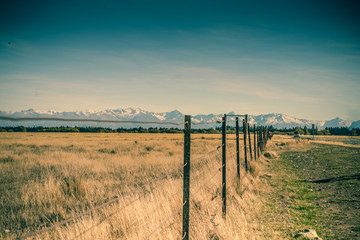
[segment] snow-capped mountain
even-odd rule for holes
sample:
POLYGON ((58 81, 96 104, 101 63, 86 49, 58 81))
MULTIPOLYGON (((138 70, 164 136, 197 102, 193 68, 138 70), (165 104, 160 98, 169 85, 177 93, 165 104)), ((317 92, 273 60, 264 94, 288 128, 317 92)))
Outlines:
POLYGON ((327 120, 323 126, 323 128, 330 127, 350 127, 352 123, 352 122, 345 120, 341 119, 338 117, 336 118, 328 121, 327 120))
MULTIPOLYGON (((256 116, 251 116, 250 119, 253 118, 253 122, 258 125, 271 125, 276 128, 290 128, 298 126, 304 127, 303 126, 311 127, 313 123, 314 124, 319 127, 323 127, 324 121, 315 121, 303 119, 300 119, 288 116, 284 114, 272 113, 270 114, 264 114, 256 116)), ((251 119, 250 122, 251 124, 251 119)))
MULTIPOLYGON (((184 114, 176 110, 170 112, 156 113, 137 108, 123 108, 114 110, 92 111, 58 112, 56 111, 38 111, 31 109, 18 112, 14 112, 0 111, 0 116, 13 117, 13 118, 34 117, 60 118, 73 119, 87 119, 110 120, 148 121, 153 122, 171 122, 182 123, 184 120, 184 114)), ((352 123, 343 119, 337 118, 327 121, 318 121, 294 118, 284 114, 274 113, 248 116, 249 124, 264 125, 271 125, 277 128, 289 128, 298 126, 311 128, 314 123, 318 128, 333 127, 358 127, 360 121, 352 123)), ((117 128, 122 127, 129 128, 142 126, 143 127, 175 127, 182 128, 182 125, 165 125, 153 124, 131 123, 114 123, 94 122, 72 121, 57 121, 40 120, 12 121, 0 119, 0 126, 17 126, 22 125, 26 127, 37 126, 51 127, 56 126, 79 126, 102 127, 117 128)), ((221 121, 223 114, 207 114, 209 115, 200 114, 192 117, 193 128, 205 128, 221 126, 217 121, 221 121), (202 124, 210 122, 212 124, 202 124)), ((231 126, 235 126, 235 117, 229 116, 226 123, 231 126)), ((232 112, 227 115, 236 115, 232 112)))

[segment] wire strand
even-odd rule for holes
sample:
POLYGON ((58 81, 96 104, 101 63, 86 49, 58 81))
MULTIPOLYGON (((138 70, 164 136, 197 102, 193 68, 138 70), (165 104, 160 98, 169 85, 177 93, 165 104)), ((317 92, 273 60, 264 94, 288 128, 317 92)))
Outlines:
POLYGON ((200 125, 211 124, 222 123, 222 120, 218 120, 220 121, 213 121, 205 122, 201 122, 195 123, 197 122, 192 122, 193 125, 200 125))
POLYGON ((102 208, 109 205, 114 202, 118 201, 119 200, 119 196, 114 196, 113 199, 112 199, 105 203, 92 208, 80 214, 78 214, 70 218, 60 222, 53 224, 52 226, 46 227, 40 230, 30 233, 27 234, 23 236, 20 236, 16 239, 24 239, 35 236, 41 233, 46 232, 52 229, 65 224, 72 221, 77 219, 94 211, 102 208))
MULTIPOLYGON (((135 221, 132 224, 126 228, 126 231, 132 228, 142 221, 144 219, 139 219, 135 221)), ((180 188, 178 190, 173 193, 169 196, 170 198, 175 199, 174 196, 178 194, 178 193, 184 189, 180 188)), ((141 223, 141 226, 147 223, 145 221, 142 225, 141 223)), ((152 218, 150 217, 152 216, 148 217, 148 218, 152 218)), ((178 200, 177 198, 176 200, 178 200)))
MULTIPOLYGON (((216 229, 218 225, 216 225, 214 221, 217 214, 217 213, 222 206, 222 204, 220 204, 218 208, 216 210, 214 214, 212 215, 211 222, 213 224, 214 228, 214 231, 217 235, 218 233, 216 231, 216 229)), ((215 235, 216 236, 214 233, 210 240, 214 239, 215 235)), ((209 227, 205 230, 209 230, 210 229, 210 225, 207 226, 209 227)))
POLYGON ((191 195, 193 196, 200 192, 200 190, 206 186, 215 176, 221 172, 221 168, 218 169, 217 168, 215 173, 216 174, 214 174, 209 178, 205 181, 205 183, 200 186, 196 191, 196 192, 191 195))
MULTIPOLYGON (((216 192, 214 196, 212 196, 212 198, 207 202, 203 208, 204 209, 206 210, 212 201, 213 201, 219 196, 220 192, 216 192)), ((197 220, 201 215, 200 211, 198 211, 197 216, 194 220, 196 223, 197 221, 197 220)), ((222 187, 224 184, 221 186, 222 187)))
MULTIPOLYGON (((115 201, 119 201, 119 195, 117 195, 115 199, 93 208, 83 213, 76 215, 73 217, 55 224, 49 227, 44 228, 40 230, 18 237, 18 239, 24 239, 37 235, 41 233, 46 232, 56 227, 60 226, 77 219, 89 213, 104 207, 115 201)), ((129 206, 147 194, 148 193, 143 193, 142 195, 133 201, 128 204, 129 205, 124 206, 124 208, 129 206)), ((123 198, 130 195, 130 194, 134 194, 137 192, 132 191, 121 195, 122 199, 123 198)), ((155 181, 148 181, 147 183, 142 186, 142 187, 146 186, 150 186, 151 184, 155 182, 155 181)), ((167 175, 166 175, 161 178, 156 180, 156 182, 160 181, 167 178, 169 176, 167 175)), ((138 190, 137 193, 141 191, 142 190, 138 190)), ((157 188, 156 186, 155 189, 157 188)), ((80 236, 82 235, 81 233, 80 236)), ((76 238, 79 236, 75 237, 76 238)))
POLYGON ((171 217, 181 210, 183 206, 188 202, 186 200, 180 207, 176 209, 164 220, 148 235, 143 239, 146 240, 148 239, 159 229, 167 222, 171 219, 171 217))
POLYGON ((112 120, 92 119, 77 118, 73 118, 45 117, 20 117, 16 118, 14 117, 0 116, 0 119, 4 120, 13 121, 27 121, 32 120, 30 121, 36 120, 57 121, 76 121, 97 122, 118 123, 133 123, 154 124, 162 124, 179 125, 183 125, 187 123, 188 122, 181 122, 183 123, 175 122, 167 122, 147 121, 126 120, 112 120))
MULTIPOLYGON (((139 200, 147 194, 148 193, 144 193, 135 199, 131 201, 127 204, 121 208, 116 210, 113 212, 107 217, 98 223, 92 226, 86 230, 75 237, 72 239, 75 239, 83 235, 88 232, 95 227, 99 226, 101 224, 112 217, 113 216, 120 211, 131 205, 139 200)), ((180 192, 181 188, 180 189, 175 192, 176 193, 171 194, 171 198, 172 197, 180 192)), ((155 187, 151 193, 161 185, 159 185, 155 187)))
POLYGON ((218 151, 220 151, 218 150, 222 147, 220 146, 217 147, 217 148, 206 153, 202 155, 191 160, 192 162, 192 164, 199 164, 203 162, 209 161, 210 160, 206 158, 211 156, 210 155, 218 151))

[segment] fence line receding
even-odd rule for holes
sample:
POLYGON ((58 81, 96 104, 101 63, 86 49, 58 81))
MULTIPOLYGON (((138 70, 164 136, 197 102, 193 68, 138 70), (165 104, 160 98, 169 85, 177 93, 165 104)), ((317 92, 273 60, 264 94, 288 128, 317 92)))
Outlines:
MULTIPOLYGON (((254 137, 252 146, 250 136, 252 131, 248 122, 248 115, 227 115, 225 114, 221 121, 215 121, 192 123, 190 115, 185 115, 184 122, 166 122, 144 121, 120 120, 81 119, 60 118, 40 117, 24 117, 16 118, 12 117, 0 116, 0 119, 11 121, 32 121, 36 120, 47 121, 82 121, 93 122, 116 123, 130 123, 155 124, 184 125, 184 162, 181 168, 183 175, 183 188, 178 190, 176 194, 181 190, 183 191, 183 200, 179 207, 173 210, 160 224, 144 237, 145 240, 150 238, 182 209, 182 234, 181 239, 189 240, 191 236, 190 228, 191 224, 190 218, 191 204, 191 198, 194 196, 219 174, 221 169, 222 174, 220 187, 222 203, 210 218, 211 222, 208 226, 213 222, 220 207, 222 207, 222 215, 225 219, 227 211, 227 204, 226 200, 227 196, 227 160, 231 160, 227 156, 227 141, 226 137, 227 123, 227 117, 235 117, 236 123, 235 127, 236 141, 236 152, 230 156, 236 156, 236 162, 232 171, 236 174, 236 178, 240 179, 240 173, 241 159, 243 159, 246 173, 248 171, 249 161, 257 159, 264 150, 268 141, 271 137, 268 127, 259 126, 253 125, 253 131, 254 137), (201 185, 195 192, 191 193, 190 189, 191 181, 190 173, 191 165, 191 124, 195 125, 208 124, 221 124, 222 133, 221 134, 221 144, 215 149, 205 153, 193 160, 200 160, 209 156, 217 151, 222 150, 222 160, 220 165, 214 174, 201 185), (244 154, 243 158, 240 157, 239 128, 239 117, 242 117, 243 126, 242 126, 244 146, 244 154)), ((119 201, 119 199, 129 195, 129 193, 110 198, 102 204, 83 212, 63 221, 58 222, 34 232, 28 233, 18 237, 18 239, 24 239, 35 236, 76 220, 83 216, 108 206, 119 201)), ((76 238, 81 236, 86 232, 99 225, 104 221, 109 219, 116 213, 136 202, 149 193, 141 194, 124 206, 111 214, 106 218, 96 225, 92 226, 75 237, 76 238)), ((206 204, 205 210, 219 194, 219 193, 217 191, 206 204)), ((197 211, 197 217, 193 220, 196 221, 201 217, 201 213, 197 211)), ((167 175, 157 180, 164 180, 170 178, 167 175)), ((194 163, 199 163, 199 161, 195 161, 194 163)), ((149 183, 153 184, 154 180, 149 183)), ((212 237, 214 239, 215 233, 212 237)))

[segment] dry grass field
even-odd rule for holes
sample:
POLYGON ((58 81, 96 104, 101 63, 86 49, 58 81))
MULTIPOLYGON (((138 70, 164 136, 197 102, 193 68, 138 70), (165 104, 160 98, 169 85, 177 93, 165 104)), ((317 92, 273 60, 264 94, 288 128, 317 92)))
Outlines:
MULTIPOLYGON (((182 198, 183 134, 51 133, 0 133, 0 239, 15 239, 39 230, 46 230, 28 239, 182 239, 182 198), (63 220, 70 221, 47 230, 63 220)), ((342 137, 324 137, 314 140, 304 139, 296 140, 289 136, 274 136, 261 158, 251 162, 250 172, 246 174, 242 163, 240 183, 236 178, 235 135, 227 135, 227 194, 228 203, 226 219, 222 218, 221 207, 221 149, 216 150, 221 143, 221 135, 193 134, 191 146, 190 239, 293 239, 298 231, 308 228, 314 229, 325 239, 357 239, 360 226, 355 224, 360 216, 358 175, 360 167, 360 150, 357 146, 360 138, 342 137), (317 183, 320 178, 331 179, 328 183, 317 183)), ((243 142, 241 138, 241 159, 243 163, 243 142)))
MULTIPOLYGON (((122 134, 44 133, 0 133, 0 239, 14 239, 84 213, 93 208, 111 201, 107 206, 98 209, 66 223, 32 237, 29 239, 144 239, 151 234, 151 239, 181 239, 182 231, 182 196, 183 134, 122 134), (119 200, 113 201, 117 195, 119 200)), ((234 135, 228 135, 228 164, 227 168, 228 210, 226 221, 221 216, 221 149, 216 150, 221 143, 221 135, 197 135, 192 135, 191 156, 191 176, 190 233, 191 239, 276 239, 283 238, 281 231, 274 231, 270 226, 268 218, 263 216, 265 196, 270 189, 268 185, 260 178, 263 161, 252 162, 251 174, 245 176, 242 165, 240 184, 236 179, 235 162, 236 164, 234 135)))

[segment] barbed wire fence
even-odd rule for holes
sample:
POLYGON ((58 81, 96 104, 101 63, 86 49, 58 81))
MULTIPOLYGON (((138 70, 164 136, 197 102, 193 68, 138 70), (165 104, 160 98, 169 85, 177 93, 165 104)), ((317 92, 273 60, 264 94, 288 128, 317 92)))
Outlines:
MULTIPOLYGON (((25 117, 17 118, 4 116, 0 116, 0 119, 10 121, 32 121, 36 120, 49 121, 66 121, 71 122, 80 121, 114 123, 162 124, 179 126, 184 125, 184 161, 183 165, 179 167, 183 178, 183 187, 171 194, 171 198, 183 191, 183 202, 176 208, 142 239, 149 239, 178 213, 182 212, 182 232, 181 239, 189 240, 190 236, 190 211, 194 211, 190 206, 193 198, 203 190, 210 184, 214 185, 215 179, 221 172, 221 184, 216 186, 216 191, 211 194, 211 198, 205 202, 202 209, 207 211, 211 205, 215 205, 215 201, 221 194, 221 204, 218 205, 210 216, 205 232, 208 232, 213 225, 212 235, 210 233, 210 239, 214 239, 217 235, 216 230, 217 225, 214 221, 221 207, 222 209, 222 217, 226 219, 227 209, 227 172, 227 160, 236 156, 236 168, 232 168, 228 175, 240 180, 240 166, 239 117, 241 117, 243 122, 244 158, 245 173, 249 171, 249 161, 258 159, 265 148, 268 141, 271 137, 268 127, 259 126, 253 125, 253 149, 251 143, 250 130, 251 130, 247 114, 243 115, 224 115, 221 121, 196 122, 192 123, 190 115, 185 115, 185 120, 183 123, 175 122, 167 122, 115 120, 85 119, 56 118, 46 117, 25 117), (191 159, 191 125, 198 125, 196 126, 210 124, 221 124, 222 134, 222 144, 207 152, 198 157, 191 159), (207 165, 211 160, 211 156, 219 152, 221 148, 221 165, 217 167, 203 183, 190 193, 190 167, 193 165, 207 165), (235 117, 236 151, 227 157, 227 136, 226 132, 227 128, 227 117, 235 117)), ((37 231, 18 236, 18 239, 27 239, 52 230, 60 226, 68 224, 84 216, 116 203, 128 196, 136 196, 121 207, 115 210, 100 221, 78 234, 72 239, 77 239, 106 221, 108 221, 116 214, 143 198, 147 195, 153 193, 161 184, 155 185, 156 182, 170 179, 170 176, 166 175, 146 183, 142 182, 141 186, 152 186, 152 190, 148 192, 140 191, 131 191, 110 197, 102 203, 72 217, 62 221, 54 223, 37 231)), ((204 216, 200 210, 194 212, 192 223, 198 222, 201 218, 205 222, 204 216)), ((140 221, 134 221, 129 228, 137 225, 140 221)))

